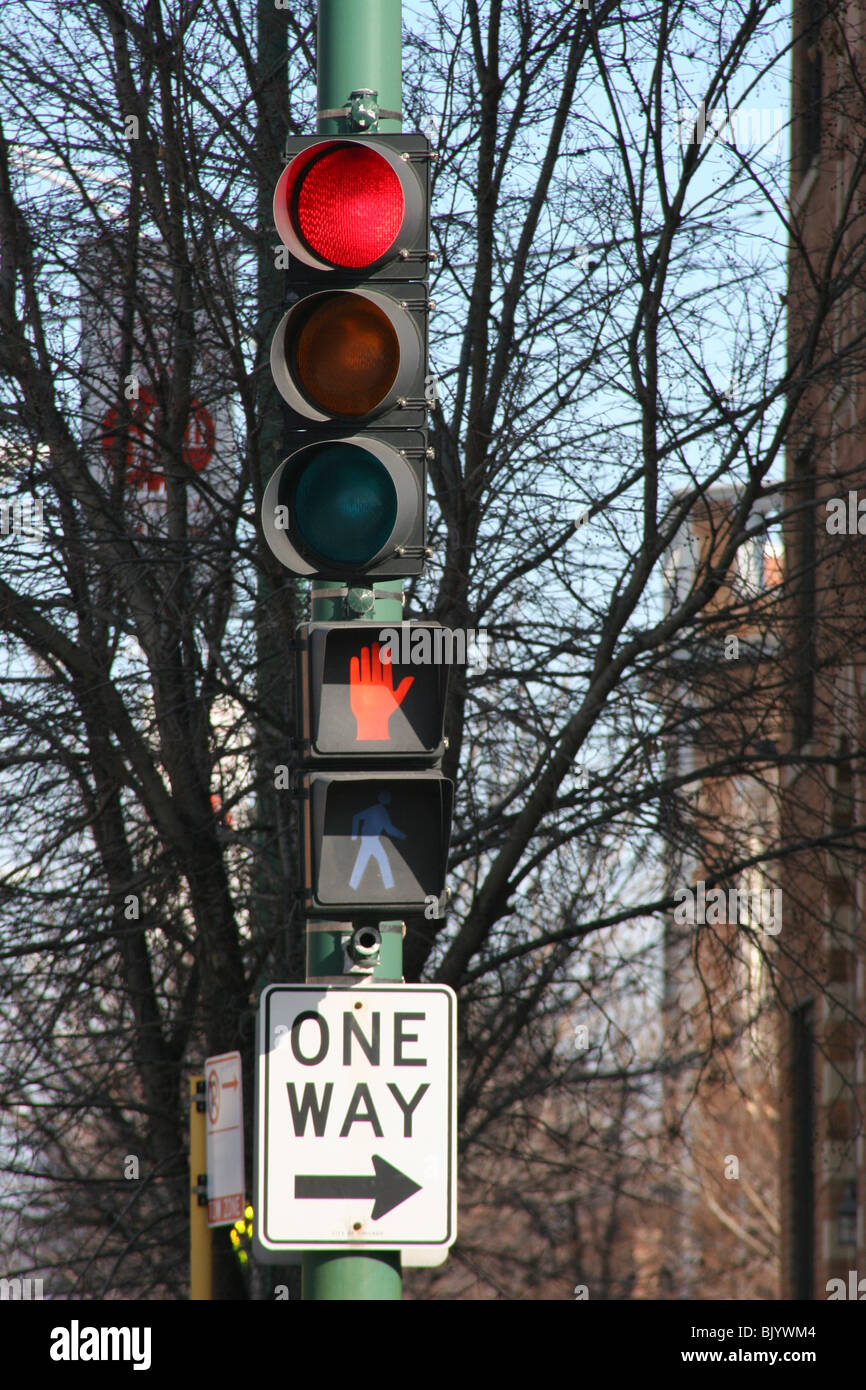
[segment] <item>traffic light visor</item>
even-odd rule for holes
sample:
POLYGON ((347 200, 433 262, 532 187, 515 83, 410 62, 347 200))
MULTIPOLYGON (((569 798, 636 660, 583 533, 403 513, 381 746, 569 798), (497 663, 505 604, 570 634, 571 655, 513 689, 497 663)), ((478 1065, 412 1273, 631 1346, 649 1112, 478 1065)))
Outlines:
POLYGON ((424 507, 423 474, 419 456, 425 437, 418 431, 388 431, 388 440, 362 435, 309 441, 289 455, 271 475, 262 502, 261 516, 264 539, 281 564, 294 573, 307 576, 366 575, 381 571, 394 576, 420 574, 423 566, 424 507))
POLYGON ((402 299, 362 287, 319 291, 301 298, 285 313, 272 339, 270 359, 275 384, 285 400, 303 420, 319 423, 338 419, 359 425, 394 410, 423 410, 425 362, 423 304, 413 285, 406 285, 402 299))

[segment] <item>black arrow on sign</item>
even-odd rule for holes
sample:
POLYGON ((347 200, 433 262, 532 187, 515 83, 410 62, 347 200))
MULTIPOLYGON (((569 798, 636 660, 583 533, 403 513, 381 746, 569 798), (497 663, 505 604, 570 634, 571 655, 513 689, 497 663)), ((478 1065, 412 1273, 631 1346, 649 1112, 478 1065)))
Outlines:
POLYGON ((339 1199, 352 1197, 375 1199, 371 1219, 375 1221, 420 1190, 421 1186, 401 1172, 379 1155, 372 1155, 374 1176, 332 1175, 295 1175, 295 1199, 339 1199))

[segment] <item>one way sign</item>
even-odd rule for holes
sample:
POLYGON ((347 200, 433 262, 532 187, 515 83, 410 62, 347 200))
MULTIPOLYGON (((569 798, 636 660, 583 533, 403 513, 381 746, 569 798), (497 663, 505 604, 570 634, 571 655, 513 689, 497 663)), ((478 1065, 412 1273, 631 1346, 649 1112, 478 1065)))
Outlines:
POLYGON ((260 1000, 256 1114, 255 1254, 261 1260, 284 1263, 300 1250, 400 1250, 405 1265, 441 1264, 456 1236, 456 996, 447 986, 379 984, 347 988, 275 984, 265 989, 260 1000))

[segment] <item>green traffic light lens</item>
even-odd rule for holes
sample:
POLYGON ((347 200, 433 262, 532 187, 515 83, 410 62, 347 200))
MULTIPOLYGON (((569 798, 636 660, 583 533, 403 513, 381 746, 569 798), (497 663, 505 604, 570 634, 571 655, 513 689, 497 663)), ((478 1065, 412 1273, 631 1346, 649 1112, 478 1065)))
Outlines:
POLYGON ((361 447, 344 442, 309 445, 291 482, 294 503, 290 507, 299 542, 318 560, 344 568, 362 568, 382 551, 393 532, 397 515, 397 496, 394 483, 386 467, 373 455, 361 447))

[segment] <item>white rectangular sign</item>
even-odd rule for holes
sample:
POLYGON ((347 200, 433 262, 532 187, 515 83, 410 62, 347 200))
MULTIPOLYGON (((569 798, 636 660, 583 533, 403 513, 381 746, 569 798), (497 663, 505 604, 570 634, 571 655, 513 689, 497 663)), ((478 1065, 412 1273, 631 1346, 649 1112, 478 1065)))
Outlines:
POLYGON ((354 986, 271 985, 262 992, 258 1019, 257 1136, 254 1250, 259 1260, 286 1261, 288 1252, 307 1250, 400 1250, 404 1265, 441 1264, 456 1236, 456 996, 448 986, 380 984, 354 986))
POLYGON ((213 1226, 231 1224, 244 1215, 245 1193, 241 1062, 240 1053, 236 1051, 206 1059, 205 1068, 207 1108, 206 1121, 206 1145, 208 1184, 208 1225, 213 1226))

